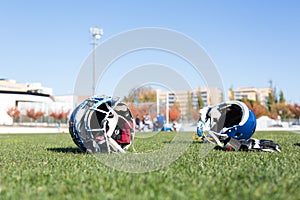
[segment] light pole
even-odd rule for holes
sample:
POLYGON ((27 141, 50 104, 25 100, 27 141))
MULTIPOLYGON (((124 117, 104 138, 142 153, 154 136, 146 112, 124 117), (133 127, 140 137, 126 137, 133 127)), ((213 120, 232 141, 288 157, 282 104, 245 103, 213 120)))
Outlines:
POLYGON ((157 116, 160 115, 160 111, 159 104, 160 106, 159 97, 159 89, 156 89, 156 97, 157 111, 157 116))
POLYGON ((166 125, 169 126, 169 94, 167 91, 166 96, 166 125))
POLYGON ((93 75, 92 80, 92 95, 95 96, 96 90, 95 92, 96 88, 96 52, 97 40, 99 40, 103 34, 103 29, 99 28, 95 26, 89 29, 91 34, 92 34, 93 38, 93 68, 92 77, 93 75))

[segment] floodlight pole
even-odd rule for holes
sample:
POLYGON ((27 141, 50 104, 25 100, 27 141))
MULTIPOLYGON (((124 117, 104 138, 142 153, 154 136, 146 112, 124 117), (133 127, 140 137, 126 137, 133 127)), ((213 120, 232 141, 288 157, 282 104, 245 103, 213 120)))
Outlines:
POLYGON ((169 94, 167 91, 166 98, 166 123, 168 127, 169 125, 169 94))
POLYGON ((92 74, 93 72, 92 87, 92 93, 93 91, 92 95, 95 96, 96 84, 96 46, 97 44, 96 37, 94 37, 93 46, 93 70, 92 74))
POLYGON ((157 89, 156 92, 156 97, 157 111, 157 117, 160 113, 159 102, 159 89, 157 89))
POLYGON ((95 96, 96 92, 96 52, 97 40, 100 39, 103 34, 103 29, 101 29, 97 27, 91 27, 90 30, 91 35, 92 33, 93 39, 93 62, 92 79, 92 95, 95 96))

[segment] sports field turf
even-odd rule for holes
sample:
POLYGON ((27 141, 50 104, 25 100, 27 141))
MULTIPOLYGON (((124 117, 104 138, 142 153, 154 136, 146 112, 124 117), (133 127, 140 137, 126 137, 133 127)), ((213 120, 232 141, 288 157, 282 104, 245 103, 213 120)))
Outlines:
MULTIPOLYGON (((12 134, 0 135, 1 148, 0 153, 0 199, 128 199, 300 199, 300 134, 289 132, 256 132, 253 137, 260 139, 270 139, 278 143, 283 148, 283 153, 253 152, 228 152, 212 149, 204 156, 199 153, 202 143, 192 143, 182 155, 168 166, 155 171, 144 173, 128 173, 116 170, 103 164, 93 155, 81 153, 73 143, 69 134, 12 134)), ((136 138, 135 143, 136 151, 151 152, 161 148, 172 140, 175 134, 171 132, 162 132, 146 139, 136 138)), ((180 133, 190 135, 193 133, 180 133)))

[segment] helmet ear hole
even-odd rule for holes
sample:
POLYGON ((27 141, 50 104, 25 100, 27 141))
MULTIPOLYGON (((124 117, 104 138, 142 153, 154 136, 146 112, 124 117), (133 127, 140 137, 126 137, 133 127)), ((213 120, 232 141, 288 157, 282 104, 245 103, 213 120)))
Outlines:
POLYGON ((114 115, 111 111, 108 116, 108 118, 114 118, 114 115))
POLYGON ((241 137, 242 135, 242 133, 241 132, 237 132, 237 134, 236 132, 234 136, 237 137, 241 137))

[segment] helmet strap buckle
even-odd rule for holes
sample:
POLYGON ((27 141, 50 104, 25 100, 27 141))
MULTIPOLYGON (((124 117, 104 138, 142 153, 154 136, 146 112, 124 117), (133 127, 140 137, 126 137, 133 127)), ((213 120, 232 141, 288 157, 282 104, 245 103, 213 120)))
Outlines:
POLYGON ((224 149, 227 151, 232 151, 230 150, 237 151, 240 149, 241 145, 241 144, 238 140, 231 137, 226 140, 225 141, 224 149))

